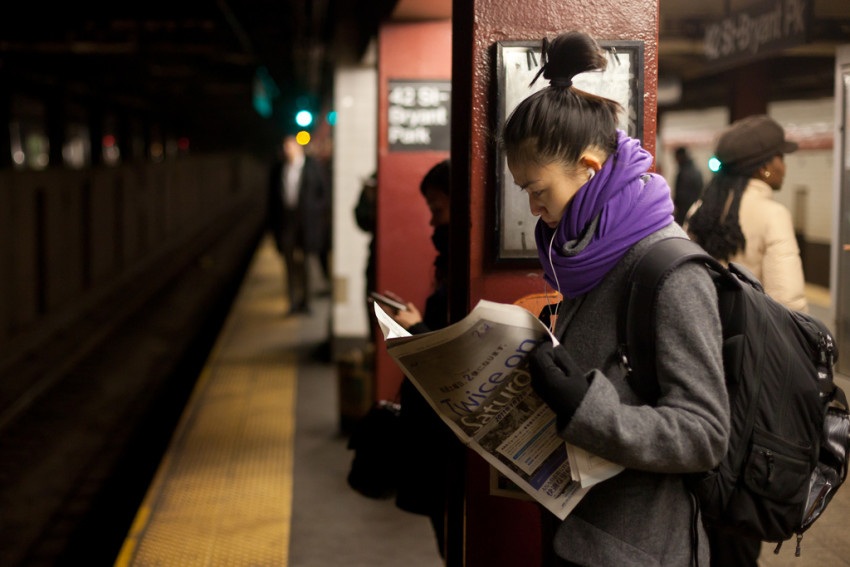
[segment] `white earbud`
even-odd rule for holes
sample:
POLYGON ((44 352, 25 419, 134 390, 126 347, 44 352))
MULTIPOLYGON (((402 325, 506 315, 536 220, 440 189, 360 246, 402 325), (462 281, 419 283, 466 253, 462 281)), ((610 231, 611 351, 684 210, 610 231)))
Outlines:
POLYGON ((593 168, 589 168, 587 169, 588 175, 588 181, 592 180, 592 179, 595 175, 595 171, 593 168))

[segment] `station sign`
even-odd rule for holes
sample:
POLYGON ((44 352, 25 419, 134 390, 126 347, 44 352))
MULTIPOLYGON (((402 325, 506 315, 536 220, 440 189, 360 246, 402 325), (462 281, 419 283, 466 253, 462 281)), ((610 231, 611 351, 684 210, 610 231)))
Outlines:
POLYGON ((451 82, 447 80, 390 80, 388 102, 388 144, 390 152, 413 151, 448 151, 450 147, 450 120, 451 82))
POLYGON ((705 35, 705 54, 709 63, 720 65, 732 63, 743 63, 759 59, 767 54, 804 43, 808 41, 813 17, 813 0, 769 0, 736 12, 721 20, 707 24, 705 35))

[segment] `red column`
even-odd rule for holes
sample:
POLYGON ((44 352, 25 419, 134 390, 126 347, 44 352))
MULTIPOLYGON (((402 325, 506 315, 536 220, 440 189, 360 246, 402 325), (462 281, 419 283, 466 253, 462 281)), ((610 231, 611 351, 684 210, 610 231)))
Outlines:
MULTIPOLYGON (((430 213, 419 188, 421 180, 433 165, 449 157, 449 151, 412 151, 390 152, 388 139, 389 84, 391 80, 451 80, 451 21, 382 24, 379 34, 378 78, 379 82, 378 145, 377 255, 376 260, 378 291, 389 290, 416 304, 421 311, 432 288, 433 274, 432 264, 436 254, 431 239, 430 213)), ((376 394, 379 399, 394 399, 403 374, 379 344, 376 359, 376 394)))

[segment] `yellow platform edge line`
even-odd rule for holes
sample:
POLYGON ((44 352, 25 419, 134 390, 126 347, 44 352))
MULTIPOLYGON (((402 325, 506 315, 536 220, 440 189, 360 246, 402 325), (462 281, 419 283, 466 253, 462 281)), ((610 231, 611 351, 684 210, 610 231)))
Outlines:
MULTIPOLYGON (((207 363, 202 370, 173 436, 156 472, 155 476, 135 516, 128 533, 116 558, 114 567, 128 567, 132 566, 139 543, 149 524, 154 504, 162 492, 162 486, 171 468, 171 446, 192 417, 195 402, 203 394, 212 373, 213 363, 207 363)), ((285 370, 293 372, 293 393, 288 413, 291 437, 285 448, 285 457, 288 464, 285 477, 282 481, 286 507, 289 511, 287 522, 282 561, 284 566, 288 564, 291 523, 294 460, 295 409, 297 393, 297 359, 293 358, 290 364, 285 364, 285 370)), ((211 350, 208 361, 216 361, 238 317, 239 307, 244 297, 241 289, 234 303, 234 307, 226 319, 221 332, 211 350)), ((258 246, 247 270, 249 274, 258 262, 262 247, 258 246)))
POLYGON ((293 500, 294 470, 295 421, 298 383, 297 379, 296 362, 286 366, 287 370, 296 373, 292 378, 292 395, 288 398, 292 401, 288 408, 282 408, 288 417, 286 427, 291 432, 289 442, 284 445, 284 455, 287 465, 281 480, 283 493, 282 498, 284 509, 288 511, 283 540, 283 554, 281 566, 287 567, 289 563, 293 500))
MULTIPOLYGON (((135 516, 130 529, 115 562, 113 567, 129 567, 134 559, 140 538, 144 534, 149 522, 154 503, 161 493, 161 488, 171 468, 171 446, 184 428, 184 424, 190 420, 193 413, 194 403, 197 398, 201 396, 209 380, 212 371, 211 366, 206 365, 203 369, 190 398, 177 426, 167 449, 163 456, 153 480, 135 516)), ((217 349, 217 342, 213 350, 217 349)))
MULTIPOLYGON (((167 484, 172 471, 173 447, 188 431, 191 422, 196 416, 196 410, 204 401, 199 399, 195 403, 187 405, 187 410, 181 418, 181 423, 178 427, 144 499, 138 510, 130 529, 115 562, 115 567, 131 567, 142 548, 142 543, 148 531, 156 521, 155 514, 159 500, 167 489, 167 484)), ((282 544, 277 565, 287 567, 289 559, 294 482, 295 411, 297 403, 297 358, 293 356, 288 362, 275 367, 280 379, 289 384, 290 393, 283 399, 286 403, 280 406, 281 415, 286 417, 281 428, 288 432, 287 441, 280 446, 284 464, 281 471, 280 485, 281 489, 281 509, 287 511, 282 516, 281 534, 282 544)), ((192 399, 204 395, 204 384, 215 379, 216 372, 227 366, 213 364, 205 368, 192 399)))
MULTIPOLYGON (((140 537, 144 532, 148 524, 152 508, 151 504, 159 494, 161 485, 170 467, 170 446, 177 434, 181 431, 192 412, 186 409, 192 408, 195 400, 200 396, 207 384, 211 373, 211 368, 210 364, 205 364, 191 394, 171 441, 159 465, 153 481, 149 488, 138 510, 115 562, 113 567, 127 567, 132 564, 140 537)), ((227 332, 236 316, 237 310, 233 308, 226 318, 222 331, 217 338, 211 350, 208 360, 216 360, 224 342, 227 332)), ((258 251, 256 250, 248 268, 249 274, 257 259, 258 251)), ((237 306, 242 295, 241 290, 233 304, 237 306)))

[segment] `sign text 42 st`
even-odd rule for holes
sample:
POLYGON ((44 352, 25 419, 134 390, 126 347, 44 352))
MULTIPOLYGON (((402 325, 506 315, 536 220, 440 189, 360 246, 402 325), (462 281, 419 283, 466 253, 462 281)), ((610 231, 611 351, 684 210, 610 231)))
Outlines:
POLYGON ((436 80, 391 80, 389 84, 388 143, 390 151, 421 151, 425 150, 448 151, 450 146, 450 123, 451 82, 436 80))

